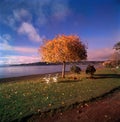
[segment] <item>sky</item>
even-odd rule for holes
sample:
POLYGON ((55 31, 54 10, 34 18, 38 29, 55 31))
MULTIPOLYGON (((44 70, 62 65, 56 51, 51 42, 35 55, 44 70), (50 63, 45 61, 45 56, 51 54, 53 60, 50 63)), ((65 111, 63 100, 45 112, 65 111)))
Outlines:
POLYGON ((88 60, 106 60, 112 55, 113 51, 113 45, 119 41, 120 41, 120 0, 1 0, 0 3, 0 65, 7 64, 14 64, 29 63, 41 61, 40 53, 38 53, 38 49, 42 44, 44 39, 53 39, 56 35, 61 34, 69 35, 72 34, 79 36, 82 42, 88 46, 88 60))

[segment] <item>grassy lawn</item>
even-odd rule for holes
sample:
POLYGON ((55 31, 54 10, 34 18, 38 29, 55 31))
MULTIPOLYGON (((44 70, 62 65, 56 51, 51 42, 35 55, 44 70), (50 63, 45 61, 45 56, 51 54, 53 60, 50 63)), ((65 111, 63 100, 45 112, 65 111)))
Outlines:
POLYGON ((101 69, 103 70, 98 70, 95 75, 95 79, 86 79, 86 74, 82 73, 78 76, 77 74, 76 77, 77 79, 74 80, 71 75, 72 74, 67 74, 67 76, 65 79, 59 78, 57 83, 53 83, 53 82, 48 84, 43 81, 43 78, 37 78, 36 80, 30 79, 23 80, 19 82, 0 83, 0 120, 3 121, 12 121, 17 120, 17 121, 26 116, 33 114, 38 114, 39 112, 43 112, 51 109, 58 108, 62 106, 67 106, 76 102, 80 102, 87 101, 93 98, 100 96, 105 93, 117 87, 120 87, 120 70, 101 69))

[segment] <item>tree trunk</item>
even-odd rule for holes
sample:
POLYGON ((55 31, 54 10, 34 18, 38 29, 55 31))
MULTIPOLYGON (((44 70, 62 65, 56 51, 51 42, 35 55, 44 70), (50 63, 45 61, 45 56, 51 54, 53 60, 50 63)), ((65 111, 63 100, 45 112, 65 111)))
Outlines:
POLYGON ((66 65, 64 61, 63 63, 62 72, 62 78, 65 78, 65 69, 66 65))

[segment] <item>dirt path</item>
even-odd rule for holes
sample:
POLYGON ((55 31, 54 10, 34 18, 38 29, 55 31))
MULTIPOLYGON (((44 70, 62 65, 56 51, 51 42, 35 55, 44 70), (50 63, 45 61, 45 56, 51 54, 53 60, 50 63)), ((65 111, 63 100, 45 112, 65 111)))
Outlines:
POLYGON ((108 96, 108 97, 103 98, 102 100, 98 100, 94 102, 89 103, 83 106, 81 106, 77 108, 75 108, 71 110, 69 110, 63 113, 60 113, 56 114, 52 117, 48 117, 44 119, 39 118, 41 117, 36 117, 34 118, 34 122, 120 122, 120 91, 114 93, 113 94, 108 96))

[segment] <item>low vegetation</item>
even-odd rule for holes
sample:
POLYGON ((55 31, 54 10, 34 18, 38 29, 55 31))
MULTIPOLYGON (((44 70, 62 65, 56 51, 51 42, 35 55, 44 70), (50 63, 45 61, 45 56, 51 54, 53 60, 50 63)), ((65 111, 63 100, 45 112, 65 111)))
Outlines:
POLYGON ((73 74, 74 73, 80 74, 81 70, 82 69, 78 66, 74 65, 72 66, 71 66, 70 70, 73 74))
POLYGON ((117 87, 120 87, 120 70, 118 69, 110 70, 112 69, 104 69, 102 70, 96 70, 98 71, 94 74, 95 79, 86 79, 86 75, 83 71, 79 74, 72 74, 70 73, 66 74, 66 78, 62 78, 58 75, 46 77, 46 78, 42 76, 34 80, 28 77, 28 79, 24 79, 18 82, 17 81, 13 82, 0 83, 0 118, 1 122, 6 121, 18 121, 22 120, 22 118, 32 115, 39 114, 43 112, 56 109, 61 107, 68 106, 77 102, 80 103, 84 101, 87 101, 93 98, 95 98, 104 94, 117 87), (72 75, 76 75, 77 79, 72 79, 72 75), (56 78, 56 81, 53 82, 52 78, 56 78), (50 82, 46 83, 46 80, 50 79, 50 82))
POLYGON ((92 77, 93 79, 93 76, 96 71, 95 67, 92 65, 88 65, 86 69, 86 74, 89 74, 91 79, 92 77))

